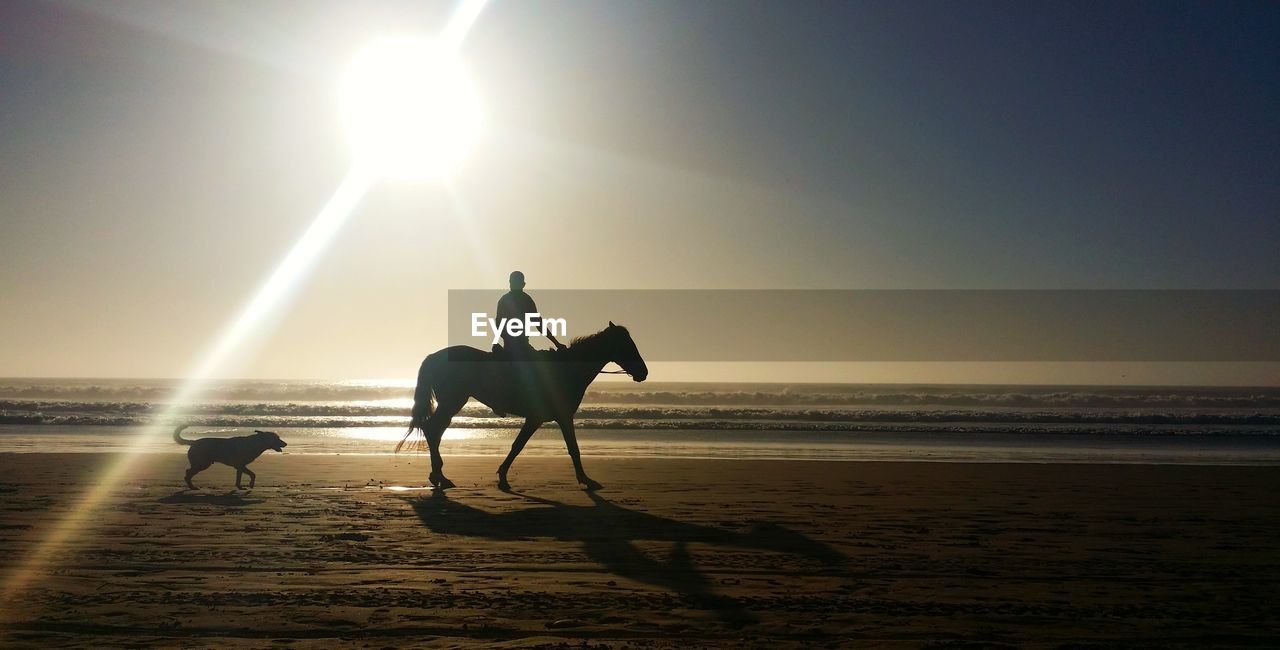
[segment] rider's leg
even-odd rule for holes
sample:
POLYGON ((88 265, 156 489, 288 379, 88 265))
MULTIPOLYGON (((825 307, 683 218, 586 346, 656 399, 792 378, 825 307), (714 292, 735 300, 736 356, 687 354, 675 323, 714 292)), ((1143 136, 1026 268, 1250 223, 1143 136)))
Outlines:
POLYGON ((580 451, 576 439, 576 434, 572 420, 568 419, 558 422, 560 426, 568 451, 574 465, 577 481, 586 486, 589 490, 600 489, 602 485, 588 477, 585 472, 582 465, 580 451))
POLYGON ((518 434, 507 457, 498 469, 498 473, 499 479, 498 484, 501 489, 509 489, 509 485, 507 481, 507 474, 512 464, 527 442, 541 425, 541 422, 529 419, 524 424, 518 434))

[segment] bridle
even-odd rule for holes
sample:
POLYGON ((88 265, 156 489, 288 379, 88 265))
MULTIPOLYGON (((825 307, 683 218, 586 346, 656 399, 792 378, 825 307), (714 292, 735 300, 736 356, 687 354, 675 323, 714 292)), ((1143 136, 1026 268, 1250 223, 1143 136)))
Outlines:
MULTIPOLYGON (((598 374, 624 374, 632 377, 631 373, 624 369, 620 370, 607 370, 601 369, 598 374)), ((616 362, 605 362, 608 363, 618 363, 616 362)), ((621 364, 616 364, 620 366, 621 368, 621 364)), ((609 324, 612 326, 612 323, 609 324)))

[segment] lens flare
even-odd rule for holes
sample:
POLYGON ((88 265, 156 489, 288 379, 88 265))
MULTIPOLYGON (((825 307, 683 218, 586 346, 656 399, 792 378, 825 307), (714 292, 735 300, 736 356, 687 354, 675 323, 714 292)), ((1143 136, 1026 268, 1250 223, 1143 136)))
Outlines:
POLYGON ((352 135, 357 142, 357 156, 352 168, 321 211, 244 308, 206 352, 171 399, 167 408, 132 438, 127 450, 109 464, 96 483, 74 502, 67 513, 51 525, 26 556, 13 564, 0 587, 0 602, 12 603, 44 572, 68 543, 95 523, 95 510, 133 470, 145 445, 167 431, 184 406, 199 395, 208 379, 218 372, 251 335, 261 332, 264 320, 279 309, 291 291, 296 288, 377 178, 439 176, 449 172, 465 155, 479 125, 478 102, 455 57, 458 48, 485 5, 485 0, 465 0, 454 12, 437 45, 418 39, 383 41, 369 52, 382 52, 369 61, 388 63, 387 68, 377 68, 357 83, 356 106, 345 107, 363 116, 352 135), (364 102, 379 98, 393 103, 382 107, 364 102), (407 82, 406 95, 397 95, 399 82, 407 82), (415 153, 413 146, 428 148, 415 153), (397 97, 408 98, 396 104, 397 97))
POLYGON ((167 428, 185 405, 197 397, 209 378, 222 367, 230 356, 270 313, 277 309, 288 292, 294 288, 350 215, 371 184, 372 176, 354 167, 312 223, 237 317, 216 341, 170 400, 168 408, 154 418, 155 423, 144 427, 132 438, 119 458, 109 465, 97 483, 90 488, 53 527, 35 549, 6 579, 0 592, 0 601, 8 602, 24 589, 47 563, 51 555, 87 524, 93 523, 90 518, 96 508, 130 472, 148 442, 168 433, 167 428))

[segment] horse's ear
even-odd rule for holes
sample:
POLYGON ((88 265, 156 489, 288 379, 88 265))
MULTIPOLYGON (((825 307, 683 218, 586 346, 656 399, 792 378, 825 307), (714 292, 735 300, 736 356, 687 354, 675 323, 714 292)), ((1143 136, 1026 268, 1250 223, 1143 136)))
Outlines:
POLYGON ((609 327, 611 328, 616 327, 616 326, 610 319, 609 323, 609 327))

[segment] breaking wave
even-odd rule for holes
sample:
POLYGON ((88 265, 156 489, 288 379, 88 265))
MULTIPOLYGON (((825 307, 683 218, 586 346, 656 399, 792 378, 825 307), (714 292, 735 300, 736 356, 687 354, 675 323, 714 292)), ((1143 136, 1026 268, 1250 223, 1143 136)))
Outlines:
MULTIPOLYGON (((587 395, 578 417, 579 428, 817 431, 975 431, 1125 433, 1221 433, 1280 434, 1280 388, 1232 388, 846 385, 830 384, 645 384, 620 383, 596 385, 587 395)), ((259 427, 406 427, 413 388, 403 382, 235 381, 211 385, 196 403, 183 406, 172 419, 205 426, 259 427)), ((138 425, 150 423, 168 411, 176 382, 157 380, 0 380, 0 424, 41 425, 138 425)), ((452 424, 460 428, 517 426, 518 420, 498 416, 473 401, 452 424)))

